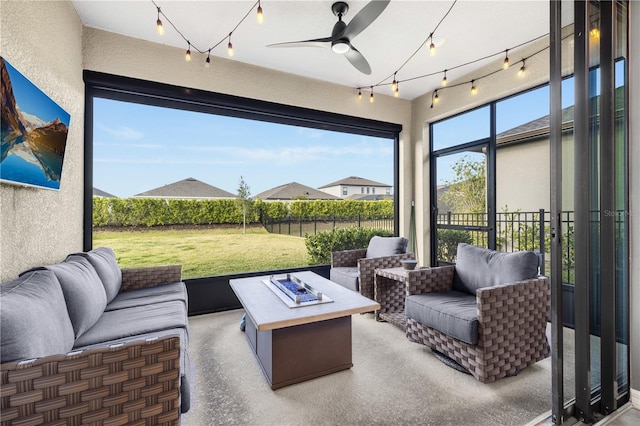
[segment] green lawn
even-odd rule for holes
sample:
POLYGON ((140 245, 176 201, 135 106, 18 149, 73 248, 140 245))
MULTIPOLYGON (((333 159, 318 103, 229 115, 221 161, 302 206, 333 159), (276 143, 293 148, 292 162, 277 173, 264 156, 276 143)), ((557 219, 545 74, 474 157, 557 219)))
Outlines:
POLYGON ((241 227, 231 228, 168 230, 93 231, 93 247, 107 246, 113 249, 121 267, 146 266, 168 264, 183 264, 183 278, 189 278, 243 272, 269 270, 309 265, 304 238, 284 235, 270 234, 261 227, 248 228, 244 235, 241 227))

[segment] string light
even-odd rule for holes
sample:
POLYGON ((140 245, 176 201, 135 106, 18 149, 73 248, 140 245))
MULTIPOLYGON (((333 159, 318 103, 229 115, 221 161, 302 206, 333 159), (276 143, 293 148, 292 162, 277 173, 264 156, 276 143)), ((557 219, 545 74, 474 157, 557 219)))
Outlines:
POLYGON ((161 12, 160 7, 157 7, 158 14, 157 15, 157 21, 156 23, 157 27, 157 31, 159 35, 163 35, 164 33, 164 28, 162 22, 160 18, 160 14, 161 12))
POLYGON ((191 48, 190 42, 188 42, 188 48, 185 55, 185 60, 188 62, 192 61, 191 60, 191 52, 190 48, 191 48))
POLYGON ((374 103, 374 99, 373 86, 371 86, 371 92, 370 97, 369 99, 370 103, 374 103))
POLYGON ((474 83, 475 81, 476 80, 471 80, 471 85, 472 85, 471 89, 471 93, 472 95, 476 95, 477 93, 477 89, 474 83))
POLYGON ((442 87, 446 87, 447 85, 447 78, 446 73, 447 75, 447 71, 445 68, 444 73, 444 75, 441 83, 442 87))
POLYGON ((208 68, 210 67, 210 49, 207 56, 207 57, 205 61, 205 67, 208 68))
POLYGON ((522 63, 522 65, 518 72, 518 74, 520 77, 524 76, 526 68, 525 67, 525 61, 523 58, 522 63))
POLYGON ((439 100, 438 91, 436 88, 433 101, 434 104, 438 104, 439 100))
POLYGON ((231 42, 231 37, 232 33, 229 33, 228 39, 229 39, 228 45, 227 46, 227 50, 228 54, 230 57, 233 56, 234 52, 233 50, 233 46, 231 42))
POLYGON ((433 41, 433 33, 431 33, 429 37, 431 41, 429 49, 430 55, 431 56, 435 56, 436 54, 436 47, 433 41))
POLYGON ((392 92, 396 92, 397 90, 397 81, 395 77, 396 77, 396 73, 394 73, 394 80, 393 80, 391 88, 392 92))
POLYGON ((399 95, 399 83, 396 83, 396 86, 394 92, 394 97, 398 97, 399 95))
POLYGON ((358 100, 362 100, 362 94, 361 89, 358 89, 358 100))
POLYGON ((509 49, 508 49, 506 50, 505 51, 505 58, 503 62, 503 69, 505 69, 505 70, 509 68, 509 62, 508 53, 509 49))
POLYGON ((263 11, 260 2, 260 0, 258 0, 257 14, 256 18, 258 23, 263 23, 264 21, 263 11))

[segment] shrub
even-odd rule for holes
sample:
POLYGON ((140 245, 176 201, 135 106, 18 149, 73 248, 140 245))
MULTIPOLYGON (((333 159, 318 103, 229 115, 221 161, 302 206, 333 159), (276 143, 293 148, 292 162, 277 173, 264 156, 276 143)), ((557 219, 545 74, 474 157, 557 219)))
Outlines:
POLYGON ((438 242, 437 247, 437 260, 452 263, 454 263, 457 252, 457 247, 459 243, 465 243, 472 244, 472 237, 469 232, 460 230, 444 229, 439 229, 437 233, 438 242))
POLYGON ((305 234, 305 244, 307 248, 310 265, 323 264, 329 264, 331 261, 331 252, 336 251, 367 248, 370 240, 374 235, 383 236, 393 236, 392 232, 382 229, 351 227, 329 230, 313 235, 305 234))

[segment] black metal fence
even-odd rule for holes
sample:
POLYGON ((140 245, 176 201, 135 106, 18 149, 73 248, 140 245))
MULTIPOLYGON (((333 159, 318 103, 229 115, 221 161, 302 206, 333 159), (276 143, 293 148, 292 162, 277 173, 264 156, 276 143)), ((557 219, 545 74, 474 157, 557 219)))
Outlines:
POLYGON ((365 217, 359 215, 352 217, 341 217, 337 216, 327 217, 300 218, 290 217, 279 219, 263 218, 262 222, 265 228, 268 232, 286 235, 303 237, 308 234, 313 236, 319 232, 340 228, 353 227, 361 227, 382 229, 394 232, 394 220, 393 216, 365 217))

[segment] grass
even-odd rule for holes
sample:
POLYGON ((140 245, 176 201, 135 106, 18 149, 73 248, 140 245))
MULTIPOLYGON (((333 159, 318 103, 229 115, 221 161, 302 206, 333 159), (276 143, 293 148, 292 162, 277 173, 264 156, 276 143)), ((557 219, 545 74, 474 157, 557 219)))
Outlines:
POLYGON ((248 227, 244 235, 241 227, 233 228, 162 229, 111 231, 93 230, 93 247, 107 246, 113 248, 121 268, 170 264, 182 264, 183 268, 182 273, 184 278, 190 278, 242 272, 270 270, 308 265, 308 257, 304 238, 300 237, 274 234, 269 233, 261 227, 248 227))

